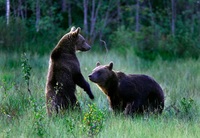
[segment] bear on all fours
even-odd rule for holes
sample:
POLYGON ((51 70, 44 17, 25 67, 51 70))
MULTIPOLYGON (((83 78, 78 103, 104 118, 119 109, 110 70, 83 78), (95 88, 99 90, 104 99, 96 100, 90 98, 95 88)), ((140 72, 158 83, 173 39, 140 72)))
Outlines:
POLYGON ((89 75, 89 79, 96 84, 107 97, 108 100, 113 111, 123 111, 125 115, 130 115, 148 113, 153 113, 158 114, 162 113, 164 106, 164 94, 162 89, 158 83, 152 78, 146 75, 138 74, 132 74, 126 75, 125 73, 116 71, 113 70, 113 65, 112 61, 109 65, 101 65, 98 62, 96 68, 94 68, 93 72, 89 75))
POLYGON ((80 33, 80 28, 78 27, 79 28, 72 27, 70 32, 66 34, 61 38, 56 46, 51 53, 49 63, 49 67, 47 76, 46 89, 45 88, 46 94, 46 103, 47 111, 48 115, 51 115, 53 111, 57 113, 61 110, 65 110, 69 108, 70 107, 75 108, 73 107, 78 107, 79 109, 79 105, 75 94, 76 86, 77 85, 84 89, 91 99, 95 99, 91 91, 90 87, 88 83, 84 78, 82 74, 80 69, 80 65, 77 57, 76 56, 76 51, 78 50, 82 51, 86 51, 90 50, 91 47, 87 43, 83 36, 80 33))

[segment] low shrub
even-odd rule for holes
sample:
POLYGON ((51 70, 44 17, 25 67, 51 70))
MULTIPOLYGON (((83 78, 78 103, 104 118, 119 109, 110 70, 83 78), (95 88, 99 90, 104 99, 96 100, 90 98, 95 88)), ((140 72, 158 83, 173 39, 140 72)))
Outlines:
POLYGON ((134 33, 134 32, 127 28, 124 27, 126 26, 122 26, 117 29, 117 30, 113 32, 109 38, 109 40, 111 44, 111 48, 115 50, 118 54, 122 55, 126 55, 128 50, 129 50, 133 47, 135 46, 134 33))
POLYGON ((98 134, 101 130, 103 126, 105 118, 105 113, 103 112, 99 109, 97 107, 95 104, 89 104, 89 110, 86 112, 85 112, 83 120, 84 128, 88 133, 89 137, 93 137, 98 134))
POLYGON ((0 36, 0 48, 8 49, 14 47, 20 48, 18 47, 22 45, 27 41, 27 28, 24 21, 18 18, 11 18, 10 21, 9 25, 6 25, 6 23, 5 19, 1 17, 0 20, 0 29, 1 27, 0 36))

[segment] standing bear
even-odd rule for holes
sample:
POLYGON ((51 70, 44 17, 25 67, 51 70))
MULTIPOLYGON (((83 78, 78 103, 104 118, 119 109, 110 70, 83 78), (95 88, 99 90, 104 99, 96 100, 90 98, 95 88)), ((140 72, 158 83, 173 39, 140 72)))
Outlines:
POLYGON ((157 82, 153 79, 150 77, 146 75, 138 75, 134 74, 126 75, 126 74, 122 72, 118 72, 113 70, 113 64, 112 62, 108 65, 100 65, 100 63, 97 63, 97 66, 89 76, 89 78, 92 82, 96 83, 99 88, 106 94, 110 104, 110 107, 115 111, 123 111, 125 115, 134 115, 134 113, 140 113, 138 114, 149 113, 162 113, 162 111, 164 107, 164 94, 161 88, 157 82))
POLYGON ((61 38, 56 46, 53 50, 50 56, 49 66, 46 85, 46 101, 47 111, 48 115, 51 115, 53 111, 54 112, 58 113, 61 109, 63 111, 71 107, 73 108, 76 107, 80 108, 77 99, 75 95, 76 85, 77 85, 84 89, 91 99, 95 99, 92 93, 89 85, 86 81, 81 73, 80 66, 76 53, 77 50, 83 51, 87 51, 91 48, 87 43, 82 35, 80 35, 80 28, 78 27, 79 28, 72 27, 70 32, 66 34, 61 38))

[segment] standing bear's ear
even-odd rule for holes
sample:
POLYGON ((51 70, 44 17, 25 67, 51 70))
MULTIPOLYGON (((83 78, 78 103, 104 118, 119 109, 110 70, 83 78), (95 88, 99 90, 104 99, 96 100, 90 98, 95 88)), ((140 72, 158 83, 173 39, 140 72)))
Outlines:
POLYGON ((77 29, 73 26, 70 31, 71 32, 73 32, 77 29))
POLYGON ((108 67, 110 71, 111 70, 113 69, 113 62, 110 62, 108 67))
POLYGON ((79 27, 74 31, 73 30, 72 35, 77 37, 81 30, 81 28, 79 27))
POLYGON ((96 66, 100 66, 100 62, 98 62, 97 61, 96 66))
POLYGON ((80 33, 81 29, 79 26, 74 32, 75 33, 78 35, 80 33))

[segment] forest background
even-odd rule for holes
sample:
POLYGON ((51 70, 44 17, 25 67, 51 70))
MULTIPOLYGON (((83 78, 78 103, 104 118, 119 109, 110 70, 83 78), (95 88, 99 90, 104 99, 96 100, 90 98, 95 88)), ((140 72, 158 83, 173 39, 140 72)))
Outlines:
POLYGON ((196 0, 170 0, 172 1, 164 0, 163 1, 157 0, 97 0, 45 0, 0 0, 0 26, 1 30, 0 35, 0 47, 5 49, 22 48, 26 48, 36 52, 43 53, 54 46, 63 34, 67 32, 71 26, 82 27, 82 33, 93 47, 104 49, 105 43, 106 42, 108 48, 115 49, 120 53, 126 54, 127 49, 132 48, 135 54, 146 59, 153 59, 158 55, 164 58, 181 57, 192 57, 196 58, 199 56, 200 48, 199 44, 200 38, 200 29, 199 25, 200 21, 200 1, 196 0))
POLYGON ((134 137, 163 138, 167 137, 178 138, 195 138, 200 136, 200 93, 199 95, 200 85, 200 4, 200 0, 0 0, 0 131, 0 137, 71 137, 94 137, 109 138, 134 137), (76 95, 81 105, 82 112, 75 112, 70 110, 64 114, 48 118, 46 113, 45 98, 45 86, 50 52, 55 46, 61 37, 68 32, 72 26, 81 27, 81 33, 92 47, 90 51, 77 53, 83 75, 90 85, 95 98, 94 102, 90 100, 83 90, 77 87, 76 95), (162 115, 158 116, 149 115, 130 117, 125 117, 122 113, 117 115, 110 112, 108 102, 106 97, 87 77, 92 71, 95 66, 98 60, 103 64, 107 64, 112 60, 114 64, 114 70, 119 70, 129 74, 145 74, 154 78, 161 86, 165 94, 165 107, 162 115))

